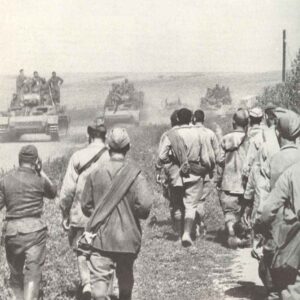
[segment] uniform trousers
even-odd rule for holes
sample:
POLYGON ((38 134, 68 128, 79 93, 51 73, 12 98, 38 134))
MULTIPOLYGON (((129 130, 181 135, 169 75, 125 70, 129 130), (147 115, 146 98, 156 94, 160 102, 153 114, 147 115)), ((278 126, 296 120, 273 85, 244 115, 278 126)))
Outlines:
POLYGON ((119 292, 119 300, 130 300, 132 296, 132 291, 134 283, 133 268, 134 262, 137 257, 135 254, 121 253, 108 252, 98 251, 93 251, 89 259, 88 264, 90 272, 92 292, 93 297, 97 300, 100 299, 108 299, 110 289, 114 276, 115 271, 118 280, 119 292))
POLYGON ((20 233, 14 236, 7 236, 5 239, 5 243, 6 255, 8 264, 10 271, 10 283, 13 287, 23 289, 23 286, 27 284, 32 281, 36 283, 37 285, 40 284, 42 276, 42 268, 44 264, 46 255, 46 249, 47 229, 43 229, 36 232, 28 233, 24 234, 20 233))

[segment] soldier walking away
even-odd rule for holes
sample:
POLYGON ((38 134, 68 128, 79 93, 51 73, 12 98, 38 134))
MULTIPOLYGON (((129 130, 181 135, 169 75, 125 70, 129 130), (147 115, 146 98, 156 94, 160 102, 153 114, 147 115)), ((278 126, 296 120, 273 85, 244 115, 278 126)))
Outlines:
MULTIPOLYGON (((296 140, 300 133, 300 116, 293 111, 285 110, 278 118, 276 129, 278 133, 278 139, 280 147, 280 151, 273 155, 268 164, 267 173, 269 184, 269 194, 276 187, 276 183, 278 179, 288 168, 297 163, 300 162, 300 150, 296 144, 296 140)), ((270 267, 271 269, 271 261, 270 257, 272 257, 274 253, 274 242, 275 237, 269 234, 268 227, 262 227, 261 220, 265 205, 267 205, 269 197, 267 200, 261 202, 257 211, 257 218, 253 228, 259 233, 263 233, 265 239, 263 243, 263 257, 261 258, 259 274, 267 289, 270 297, 276 296, 276 291, 266 283, 270 281, 266 275, 271 274, 270 267)), ((270 201, 268 205, 274 205, 270 203, 270 201)))
POLYGON ((83 214, 81 208, 81 198, 87 176, 94 169, 100 167, 105 161, 109 160, 109 155, 105 144, 106 129, 103 124, 95 124, 91 126, 88 126, 87 130, 89 137, 89 145, 73 154, 69 162, 68 167, 63 182, 60 194, 60 207, 62 211, 63 219, 63 228, 68 231, 69 244, 77 255, 77 261, 81 283, 81 291, 84 297, 88 297, 91 292, 89 271, 88 269, 86 257, 86 252, 81 249, 78 249, 77 244, 78 239, 83 233, 88 219, 83 214))
POLYGON ((202 192, 203 186, 203 178, 210 170, 210 162, 203 152, 203 141, 199 141, 199 135, 196 128, 191 125, 192 112, 189 109, 183 108, 177 112, 179 126, 174 128, 167 133, 160 146, 158 158, 161 164, 170 163, 170 153, 172 153, 171 157, 174 162, 174 168, 171 175, 174 182, 172 186, 176 188, 171 189, 171 196, 174 207, 174 217, 179 223, 184 218, 184 228, 181 240, 184 247, 191 246, 193 243, 191 235, 196 215, 198 200, 202 192))
POLYGON ((205 113, 201 110, 196 110, 193 115, 193 119, 192 120, 194 125, 197 130, 199 135, 199 139, 202 139, 204 143, 204 148, 209 158, 211 167, 211 172, 205 176, 204 180, 203 189, 202 195, 199 195, 197 210, 197 233, 201 235, 205 235, 206 231, 206 227, 204 223, 205 213, 204 204, 206 199, 216 185, 216 170, 215 166, 219 163, 219 158, 220 146, 216 134, 210 129, 204 126, 205 113))
POLYGON ((62 78, 57 76, 55 71, 52 72, 52 76, 48 81, 52 96, 53 101, 55 104, 59 104, 60 102, 60 87, 63 83, 64 82, 62 78))
POLYGON ((51 199, 55 198, 57 190, 55 185, 49 179, 42 169, 42 165, 39 159, 36 147, 32 145, 23 146, 19 154, 19 168, 9 173, 3 177, 0 183, 0 209, 6 206, 6 211, 4 237, 4 241, 7 259, 10 271, 10 284, 16 300, 37 300, 39 296, 40 286, 42 275, 42 268, 44 264, 46 253, 47 228, 42 216, 44 197, 51 199))
POLYGON ((269 282, 269 290, 268 299, 296 300, 300 299, 300 246, 299 242, 300 236, 300 223, 299 219, 300 203, 300 186, 299 182, 300 174, 300 161, 286 170, 279 178, 275 184, 274 188, 265 202, 260 219, 260 227, 264 232, 264 228, 270 228, 273 239, 273 244, 274 248, 270 252, 270 259, 271 279, 269 282))
POLYGON ((238 110, 233 117, 233 131, 227 134, 223 137, 221 142, 219 163, 222 169, 222 175, 219 181, 220 193, 220 202, 225 218, 225 224, 228 235, 228 246, 232 247, 241 246, 245 242, 237 237, 234 228, 234 224, 240 221, 242 210, 242 205, 244 190, 242 175, 243 164, 246 157, 247 141, 246 143, 247 138, 246 134, 248 123, 248 113, 244 110, 238 110))
POLYGON ((19 75, 17 76, 16 83, 16 92, 18 99, 19 103, 22 100, 24 91, 24 87, 26 79, 26 76, 24 75, 24 71, 22 68, 19 72, 19 75))
MULTIPOLYGON (((173 229, 176 233, 181 235, 182 228, 181 219, 175 217, 176 207, 176 203, 182 203, 183 199, 182 198, 182 193, 177 193, 178 189, 178 179, 177 176, 178 168, 174 160, 174 156, 171 151, 169 154, 169 161, 162 163, 159 158, 156 164, 157 179, 157 183, 161 184, 163 189, 163 195, 169 202, 170 213, 172 224, 173 229)), ((170 130, 177 128, 179 124, 178 119, 178 115, 177 117, 178 110, 176 110, 170 115, 171 128, 170 130)), ((168 134, 169 130, 168 129, 161 137, 158 149, 158 154, 164 142, 164 140, 168 134)), ((182 183, 180 181, 179 187, 182 187, 182 183)))
POLYGON ((81 247, 85 247, 90 250, 89 262, 92 290, 92 296, 94 300, 101 300, 108 299, 109 288, 115 270, 117 276, 119 288, 119 300, 130 300, 132 296, 132 289, 134 284, 133 269, 134 262, 137 257, 140 250, 142 233, 139 219, 145 219, 148 217, 152 203, 152 193, 149 189, 149 184, 141 173, 140 169, 131 163, 125 163, 125 157, 130 148, 130 140, 127 131, 122 128, 113 128, 108 135, 108 143, 110 156, 110 160, 106 162, 100 167, 93 170, 89 175, 86 182, 82 197, 82 209, 85 215, 90 217, 86 230, 80 241, 81 247))

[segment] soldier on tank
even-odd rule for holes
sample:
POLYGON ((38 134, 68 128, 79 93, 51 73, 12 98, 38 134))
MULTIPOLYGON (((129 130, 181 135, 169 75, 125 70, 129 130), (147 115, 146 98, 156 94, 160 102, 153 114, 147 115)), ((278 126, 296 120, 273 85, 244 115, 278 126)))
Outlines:
POLYGON ((57 76, 55 71, 52 72, 52 77, 50 78, 48 82, 52 96, 53 101, 55 104, 59 104, 60 102, 60 88, 64 81, 63 80, 63 79, 57 76))

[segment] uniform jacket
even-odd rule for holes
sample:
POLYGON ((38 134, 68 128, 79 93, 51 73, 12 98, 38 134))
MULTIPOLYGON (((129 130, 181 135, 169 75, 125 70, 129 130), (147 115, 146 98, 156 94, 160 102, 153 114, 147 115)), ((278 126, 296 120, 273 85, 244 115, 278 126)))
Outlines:
MULTIPOLYGON (((214 166, 219 162, 220 156, 219 158, 220 152, 220 147, 219 142, 216 135, 211 129, 207 128, 201 123, 197 123, 194 125, 198 132, 200 141, 202 139, 204 144, 204 148, 211 162, 211 165, 214 166)), ((212 173, 210 177, 208 173, 206 180, 213 176, 212 175, 212 173)))
POLYGON ((247 134, 248 142, 248 146, 247 153, 243 168, 243 176, 248 177, 251 169, 256 160, 258 160, 257 156, 262 144, 263 144, 263 127, 259 125, 254 125, 250 130, 249 129, 247 134))
POLYGON ((221 183, 221 189, 228 192, 238 194, 243 194, 244 190, 242 176, 243 164, 245 160, 246 156, 247 143, 246 138, 246 133, 241 130, 235 130, 227 134, 222 138, 220 150, 220 159, 219 163, 223 170, 222 178, 221 183))
MULTIPOLYGON (((93 247, 98 250, 111 252, 128 253, 136 254, 140 251, 142 233, 139 220, 147 218, 149 214, 152 203, 152 193, 144 176, 139 174, 125 196, 114 210, 103 226, 100 227, 93 242, 93 247)), ((124 165, 124 160, 117 160, 113 158, 103 164, 101 168, 94 169, 87 178, 82 198, 82 210, 86 216, 90 216, 95 207, 97 206, 111 186, 112 179, 120 168, 124 165)))
MULTIPOLYGON (((188 161, 195 162, 202 162, 205 155, 202 153, 203 149, 203 141, 199 139, 199 135, 197 130, 194 126, 190 125, 182 125, 170 130, 176 130, 181 137, 184 141, 186 148, 188 159, 188 161)), ((159 160, 162 164, 167 164, 171 162, 171 158, 170 153, 172 153, 172 148, 170 140, 166 134, 160 144, 158 156, 159 160)), ((186 182, 195 182, 199 180, 201 176, 198 176, 191 174, 186 178, 181 178, 179 175, 179 169, 177 165, 170 175, 175 185, 179 186, 186 182)), ((205 164, 207 165, 210 163, 208 162, 205 164)))
POLYGON ((267 226, 271 226, 272 235, 276 243, 282 238, 278 235, 280 232, 279 227, 282 222, 286 222, 288 223, 296 217, 295 212, 297 213, 300 209, 300 163, 298 162, 286 170, 279 178, 276 182, 274 188, 265 202, 262 210, 262 214, 259 219, 261 223, 267 226))
POLYGON ((22 167, 20 167, 16 170, 12 171, 2 178, 0 182, 0 211, 5 205, 6 209, 6 218, 8 222, 7 225, 6 235, 14 235, 18 232, 23 233, 28 233, 37 231, 46 227, 45 223, 41 218, 43 210, 43 198, 45 197, 51 199, 55 198, 57 190, 55 185, 50 184, 45 178, 41 177, 33 169, 22 167))
POLYGON ((102 163, 109 160, 109 156, 108 151, 104 152, 97 162, 92 165, 79 176, 78 174, 78 170, 94 157, 99 151, 105 147, 104 143, 97 141, 90 144, 85 148, 78 151, 73 154, 69 162, 68 166, 63 182, 60 194, 60 207, 62 210, 64 216, 69 218, 70 225, 76 227, 85 227, 87 219, 83 214, 81 208, 81 204, 80 204, 82 192, 84 187, 87 175, 94 169, 101 167, 102 163))

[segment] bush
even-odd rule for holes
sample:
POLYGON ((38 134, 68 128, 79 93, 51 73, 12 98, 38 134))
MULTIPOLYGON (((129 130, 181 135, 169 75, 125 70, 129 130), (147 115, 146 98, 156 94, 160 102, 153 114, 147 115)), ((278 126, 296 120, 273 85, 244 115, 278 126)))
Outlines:
POLYGON ((260 105, 265 106, 266 104, 271 102, 279 106, 287 108, 295 111, 300 113, 300 53, 300 48, 299 51, 291 66, 291 71, 287 75, 286 82, 278 84, 273 87, 268 87, 264 88, 263 94, 257 98, 260 105))

